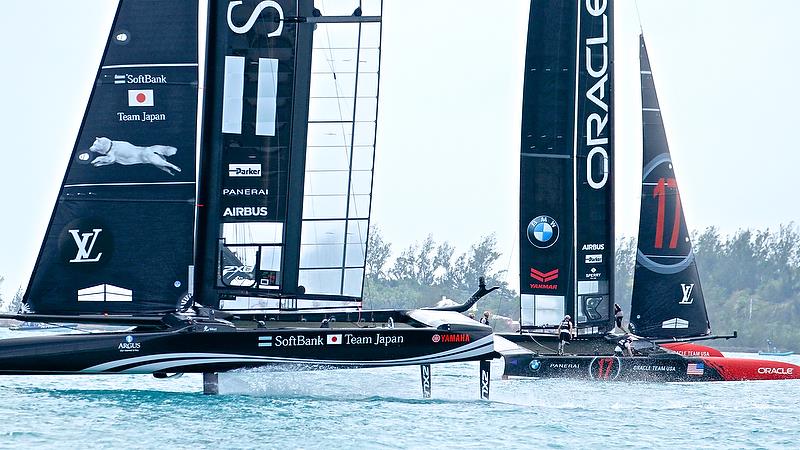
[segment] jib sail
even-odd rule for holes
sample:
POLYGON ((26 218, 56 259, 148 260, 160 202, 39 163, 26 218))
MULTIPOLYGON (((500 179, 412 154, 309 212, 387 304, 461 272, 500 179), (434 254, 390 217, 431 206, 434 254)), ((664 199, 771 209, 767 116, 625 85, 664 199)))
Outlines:
POLYGON ((105 313, 156 313, 174 310, 187 293, 192 253, 194 217, 197 98, 197 4, 190 0, 121 0, 115 18, 93 89, 36 265, 24 298, 28 310, 44 314, 105 313))
POLYGON ((566 313, 572 315, 582 333, 601 333, 609 329, 612 320, 610 299, 613 273, 613 180, 611 172, 613 151, 612 130, 612 19, 611 2, 534 0, 531 4, 527 42, 523 99, 520 176, 520 257, 521 319, 522 329, 544 328, 557 325, 566 313))
POLYGON ((381 2, 348 1, 315 10, 312 0, 210 1, 209 52, 200 194, 197 292, 200 303, 229 310, 342 308, 361 304, 370 203, 377 108, 381 2))
POLYGON ((671 158, 644 39, 640 36, 640 50, 643 132, 643 166, 640 221, 630 320, 631 331, 640 336, 654 338, 688 337, 710 334, 710 326, 690 238, 686 224, 673 165, 671 158))

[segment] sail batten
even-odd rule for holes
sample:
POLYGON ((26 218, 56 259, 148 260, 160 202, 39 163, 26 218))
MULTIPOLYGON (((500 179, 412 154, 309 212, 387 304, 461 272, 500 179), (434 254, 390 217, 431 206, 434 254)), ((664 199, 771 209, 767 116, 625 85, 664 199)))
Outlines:
POLYGON ((700 280, 680 198, 678 186, 667 140, 644 39, 640 36, 640 47, 643 135, 643 162, 640 221, 631 309, 631 331, 643 337, 656 338, 675 338, 701 336, 710 334, 710 327, 700 280))

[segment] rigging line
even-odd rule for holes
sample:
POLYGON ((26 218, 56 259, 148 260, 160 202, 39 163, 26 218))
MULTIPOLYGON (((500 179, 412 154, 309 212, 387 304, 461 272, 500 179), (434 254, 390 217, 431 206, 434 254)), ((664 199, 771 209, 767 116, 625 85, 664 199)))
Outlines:
POLYGON ((635 9, 639 25, 640 29, 640 34, 643 34, 643 28, 640 13, 638 5, 638 0, 634 0, 635 9))

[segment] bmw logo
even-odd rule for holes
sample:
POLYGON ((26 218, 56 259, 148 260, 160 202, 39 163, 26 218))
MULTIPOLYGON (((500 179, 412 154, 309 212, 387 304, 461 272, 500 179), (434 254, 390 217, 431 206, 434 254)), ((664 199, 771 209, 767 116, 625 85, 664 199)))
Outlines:
POLYGON ((536 371, 540 369, 541 363, 538 359, 535 359, 531 361, 529 365, 530 369, 536 371))
POLYGON ((132 343, 134 339, 133 336, 129 335, 127 337, 126 335, 125 341, 128 343, 132 343))
POLYGON ((549 248, 557 242, 559 235, 559 226, 555 219, 546 215, 540 215, 532 220, 527 227, 527 235, 529 242, 536 247, 542 249, 549 248))

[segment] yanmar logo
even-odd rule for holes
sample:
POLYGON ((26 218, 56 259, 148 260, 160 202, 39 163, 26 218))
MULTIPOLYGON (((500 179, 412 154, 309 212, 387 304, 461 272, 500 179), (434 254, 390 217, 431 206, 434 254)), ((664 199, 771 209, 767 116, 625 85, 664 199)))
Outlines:
POLYGON ((558 288, 558 284, 550 284, 550 282, 558 279, 559 275, 559 269, 554 269, 547 272, 543 272, 533 268, 530 268, 530 277, 541 283, 531 283, 529 288, 536 289, 543 289, 554 290, 558 288))

